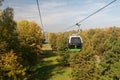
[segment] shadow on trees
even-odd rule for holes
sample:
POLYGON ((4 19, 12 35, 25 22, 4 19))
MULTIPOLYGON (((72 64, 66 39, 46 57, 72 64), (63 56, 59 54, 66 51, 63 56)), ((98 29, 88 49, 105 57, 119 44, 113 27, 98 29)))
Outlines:
POLYGON ((50 50, 44 50, 42 54, 42 57, 45 58, 53 57, 57 55, 56 52, 54 52, 50 50))
POLYGON ((35 78, 32 79, 46 80, 47 80, 54 75, 52 73, 53 69, 54 69, 59 65, 57 64, 53 65, 44 66, 42 67, 37 70, 37 74, 35 78))
MULTIPOLYGON (((59 68, 59 64, 52 64, 53 60, 47 60, 49 61, 44 61, 40 62, 39 66, 40 64, 40 67, 34 71, 35 72, 31 74, 33 74, 30 78, 29 80, 47 80, 53 76, 53 72, 52 74, 53 70, 54 70, 55 72, 54 68, 55 70, 58 66, 59 68)), ((57 54, 51 51, 43 51, 43 55, 42 53, 43 57, 44 58, 48 58, 56 56, 57 54)), ((60 74, 64 73, 62 72, 59 70, 60 71, 56 71, 57 72, 60 74)))

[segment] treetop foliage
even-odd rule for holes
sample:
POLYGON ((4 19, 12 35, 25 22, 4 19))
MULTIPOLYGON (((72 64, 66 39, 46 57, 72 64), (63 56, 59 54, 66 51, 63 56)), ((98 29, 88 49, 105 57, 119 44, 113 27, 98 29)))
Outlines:
POLYGON ((15 46, 17 46, 16 41, 17 43, 17 36, 16 38, 17 33, 15 31, 16 27, 16 23, 13 19, 13 14, 14 16, 13 11, 13 9, 11 8, 7 8, 4 10, 3 11, 0 17, 0 40, 1 42, 0 43, 4 43, 0 45, 2 46, 0 47, 5 47, 0 49, 2 50, 1 53, 4 53, 5 50, 9 50, 10 52, 11 49, 15 49, 14 45, 15 46))
POLYGON ((30 22, 25 20, 17 23, 13 20, 14 15, 13 10, 14 9, 7 7, 9 8, 4 9, 1 14, 0 17, 0 79, 3 80, 25 80, 27 79, 32 75, 27 72, 30 72, 32 69, 32 65, 34 65, 39 61, 37 60, 41 60, 41 53, 42 39, 42 35, 41 28, 34 22, 30 22))

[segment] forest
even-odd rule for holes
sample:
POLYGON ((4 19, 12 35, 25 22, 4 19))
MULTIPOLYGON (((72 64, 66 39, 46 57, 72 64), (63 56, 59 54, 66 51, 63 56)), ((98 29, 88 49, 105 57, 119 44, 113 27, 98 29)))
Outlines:
POLYGON ((84 30, 79 33, 79 34, 82 38, 83 42, 83 45, 81 51, 73 52, 69 51, 67 45, 68 47, 68 37, 73 34, 79 32, 74 30, 73 31, 61 32, 56 33, 48 32, 47 37, 47 43, 43 43, 44 35, 41 28, 36 22, 32 21, 24 20, 18 21, 14 21, 14 12, 13 8, 8 7, 8 8, 1 10, 0 11, 0 80, 57 80, 61 79, 66 80, 120 80, 120 27, 114 26, 110 26, 106 28, 99 28, 84 30), (50 47, 50 49, 43 49, 43 45, 47 45, 44 47, 50 47), (59 75, 61 74, 62 76, 59 75))

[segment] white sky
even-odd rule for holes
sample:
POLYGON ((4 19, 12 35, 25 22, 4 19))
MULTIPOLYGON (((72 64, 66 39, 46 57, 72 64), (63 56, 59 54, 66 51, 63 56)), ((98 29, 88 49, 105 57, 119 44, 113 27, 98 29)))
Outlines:
MULTIPOLYGON (((94 12, 112 1, 114 0, 39 0, 40 7, 41 11, 42 18, 44 26, 44 30, 48 32, 58 32, 65 31, 66 28, 75 24, 81 20, 94 12)), ((101 28, 112 26, 116 26, 119 27, 120 25, 120 0, 118 0, 103 10, 81 23, 81 29, 89 29, 98 27, 101 28)), ((2 7, 4 8, 9 6, 13 8, 14 8, 14 13, 15 17, 13 18, 17 21, 22 20, 27 20, 34 21, 40 25, 41 25, 39 18, 38 9, 37 10, 36 0, 5 0, 2 7)), ((77 27, 74 27, 69 30, 77 29, 77 27)))

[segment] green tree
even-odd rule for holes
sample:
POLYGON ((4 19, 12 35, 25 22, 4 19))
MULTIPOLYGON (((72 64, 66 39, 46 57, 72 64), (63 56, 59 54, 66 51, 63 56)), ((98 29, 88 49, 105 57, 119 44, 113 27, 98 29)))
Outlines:
POLYGON ((98 65, 100 60, 99 59, 100 55, 104 52, 104 45, 103 45, 105 41, 104 42, 105 38, 105 35, 103 30, 99 29, 90 29, 92 30, 87 30, 82 32, 81 35, 83 39, 83 46, 81 52, 78 52, 73 55, 73 57, 71 57, 71 61, 70 64, 73 71, 72 72, 72 76, 74 80, 97 80, 98 76, 99 78, 98 71, 99 73, 98 68, 99 68, 98 65))
POLYGON ((70 65, 72 69, 72 75, 71 73, 73 80, 96 80, 96 79, 98 76, 98 70, 96 69, 98 69, 96 65, 97 64, 96 60, 94 56, 94 54, 91 47, 89 46, 90 47, 85 50, 87 51, 83 51, 76 53, 71 53, 74 54, 71 58, 70 65))
POLYGON ((13 13, 13 9, 11 8, 5 8, 7 9, 3 10, 2 14, 0 16, 0 53, 6 53, 6 52, 11 50, 12 49, 16 52, 18 48, 17 46, 19 45, 15 43, 18 43, 17 34, 15 31, 16 29, 16 24, 14 20, 13 19, 14 14, 13 13))
POLYGON ((65 33, 63 33, 57 36, 56 46, 58 51, 65 51, 67 49, 67 45, 68 35, 67 37, 65 33))
POLYGON ((21 61, 17 59, 20 58, 19 53, 19 41, 17 37, 16 28, 16 23, 13 19, 14 15, 13 13, 13 9, 8 7, 8 8, 5 9, 1 12, 0 17, 0 69, 1 69, 0 73, 1 79, 5 80, 8 79, 12 79, 14 78, 15 80, 15 76, 17 78, 19 74, 20 75, 19 78, 20 78, 21 74, 20 76, 21 73, 22 75, 21 70, 22 69, 24 68, 21 66, 22 64, 20 63, 21 61), (9 51, 13 50, 15 53, 9 51), (20 65, 17 65, 17 63, 20 64, 20 65), (16 53, 18 54, 15 54, 16 53))
POLYGON ((118 36, 118 32, 115 30, 115 26, 112 30, 111 34, 109 38, 106 42, 105 44, 106 48, 106 50, 102 57, 101 63, 100 66, 100 77, 101 75, 100 79, 103 80, 104 79, 105 80, 109 80, 107 79, 111 80, 109 79, 114 80, 119 80, 120 78, 120 71, 119 73, 120 69, 120 64, 119 66, 120 62, 120 40, 118 36))
POLYGON ((57 37, 55 33, 51 33, 50 35, 49 42, 50 43, 53 50, 54 50, 58 49, 56 47, 56 39, 57 37))

